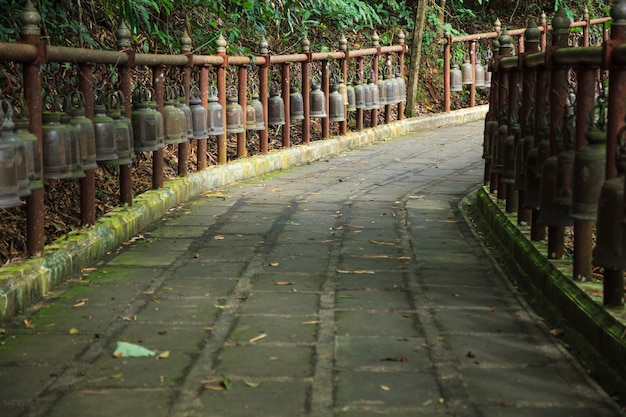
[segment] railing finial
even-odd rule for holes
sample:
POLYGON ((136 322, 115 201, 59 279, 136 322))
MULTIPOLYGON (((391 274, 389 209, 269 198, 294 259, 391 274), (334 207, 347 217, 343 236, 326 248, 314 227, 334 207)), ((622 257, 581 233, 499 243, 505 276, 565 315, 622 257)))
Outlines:
POLYGON ((119 26, 115 32, 116 40, 116 44, 119 49, 123 49, 131 47, 131 40, 132 34, 125 21, 121 20, 119 26))
POLYGON ((610 12, 610 14, 613 20, 613 25, 626 25, 626 0, 618 0, 613 3, 610 12))
POLYGON ((41 16, 34 6, 30 0, 28 0, 23 10, 19 16, 19 19, 21 23, 21 35, 40 35, 40 30, 39 25, 41 21, 41 16))
POLYGON ((187 53, 191 51, 192 44, 192 40, 188 33, 187 34, 187 30, 184 30, 181 35, 180 41, 181 47, 181 53, 187 53))
POLYGON ((227 42, 224 37, 223 34, 220 33, 220 34, 216 42, 217 48, 217 53, 224 53, 226 52, 227 42))

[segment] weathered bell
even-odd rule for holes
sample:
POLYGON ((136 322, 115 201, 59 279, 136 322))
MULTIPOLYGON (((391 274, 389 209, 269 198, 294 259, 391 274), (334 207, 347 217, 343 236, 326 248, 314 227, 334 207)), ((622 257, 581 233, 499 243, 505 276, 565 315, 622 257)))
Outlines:
POLYGON ((599 196, 605 175, 606 156, 606 132, 601 130, 594 126, 589 129, 585 136, 588 141, 587 145, 579 148, 576 152, 574 163, 574 182, 573 187, 572 210, 571 216, 576 219, 591 221, 595 221, 597 216, 597 209, 599 196))
POLYGON ((200 140, 208 138, 207 121, 207 114, 206 110, 202 105, 200 97, 192 92, 190 95, 190 109, 192 117, 193 140, 200 140))
POLYGON ((381 106, 384 106, 391 103, 387 103, 387 86, 385 80, 380 79, 378 84, 379 96, 379 102, 381 106))
POLYGON ((516 148, 516 166, 515 189, 522 191, 526 191, 527 183, 527 171, 526 166, 528 158, 528 154, 532 148, 533 144, 533 136, 527 136, 519 141, 516 148))
POLYGON ((527 157, 526 166, 526 196, 524 204, 525 208, 537 210, 540 208, 541 200, 541 188, 542 170, 543 164, 547 157, 549 149, 549 142, 544 138, 540 138, 538 146, 530 150, 527 157))
POLYGON ((348 96, 347 105, 347 110, 348 112, 352 112, 356 111, 356 103, 355 88, 351 85, 347 85, 347 98, 348 96))
POLYGON ((133 130, 133 140, 134 150, 138 152, 144 152, 155 151, 160 148, 157 142, 157 119, 156 114, 161 114, 150 108, 148 104, 145 90, 140 88, 135 90, 133 97, 133 108, 131 114, 131 119, 133 130))
POLYGON ((193 117, 190 106, 187 105, 186 101, 186 97, 184 93, 184 88, 180 87, 180 94, 178 98, 178 107, 182 112, 184 116, 184 123, 186 134, 185 139, 189 140, 194 139, 193 121, 193 117))
POLYGON ((163 149, 165 146, 165 131, 164 120, 163 116, 161 112, 157 110, 157 102, 152 99, 148 99, 147 104, 148 108, 154 113, 156 129, 156 141, 157 149, 163 149))
POLYGON ((490 70, 489 72, 489 63, 490 61, 493 57, 493 52, 489 49, 488 49, 485 55, 485 64, 483 65, 485 85, 483 85, 487 88, 491 87, 491 82, 492 74, 490 70))
POLYGON ((207 128, 209 136, 217 136, 225 134, 224 130, 223 111, 221 104, 220 105, 215 86, 211 86, 210 92, 208 97, 207 112, 207 128))
POLYGON ((504 160, 505 150, 504 145, 505 141, 508 136, 508 125, 499 125, 496 135, 492 144, 492 149, 494 161, 492 168, 492 173, 497 174, 504 174, 504 160))
POLYGON ((395 96, 395 85, 394 78, 393 74, 389 73, 388 73, 386 78, 384 82, 385 84, 385 88, 387 95, 387 104, 397 104, 398 100, 397 102, 398 97, 395 96))
POLYGON ((370 80, 368 79, 363 85, 364 106, 364 110, 370 110, 374 109, 373 94, 373 92, 370 86, 370 80))
POLYGON ((356 109, 365 109, 365 104, 364 89, 363 85, 362 85, 355 80, 354 82, 355 98, 355 105, 356 109))
POLYGON ((256 123, 255 127, 249 127, 249 129, 259 131, 266 129, 264 121, 264 110, 262 102, 259 99, 259 95, 256 85, 253 89, 251 96, 251 106, 254 107, 256 114, 256 123))
POLYGON ((28 127, 29 124, 28 119, 19 118, 14 120, 15 126, 15 133, 25 146, 25 150, 27 162, 27 169, 29 181, 29 186, 31 190, 38 190, 44 187, 41 174, 41 154, 38 141, 35 135, 29 132, 28 127))
POLYGON ((61 114, 60 122, 66 127, 69 134, 69 147, 71 151, 70 155, 71 173, 71 178, 84 178, 85 174, 82 165, 82 160, 79 130, 73 125, 69 123, 71 119, 71 115, 68 111, 61 114))
POLYGON ((186 117, 182 111, 178 106, 178 102, 173 97, 169 97, 165 102, 163 108, 163 117, 165 133, 165 138, 164 140, 165 144, 178 144, 183 142, 187 139, 186 122, 186 117))
POLYGON ((304 120, 304 110, 303 99, 302 95, 296 86, 290 88, 290 120, 304 120))
POLYGON ((398 102, 406 102, 407 98, 407 94, 406 83, 400 71, 400 70, 399 66, 397 69, 396 78, 395 78, 398 90, 398 102))
POLYGON ((556 204, 555 200, 557 175, 558 157, 553 156, 546 159, 543 164, 540 188, 540 210, 538 222, 548 226, 563 227, 572 225, 572 220, 569 214, 569 206, 556 204))
POLYGON ((255 108, 251 105, 251 100, 248 100, 246 107, 245 128, 249 130, 256 130, 257 120, 256 112, 255 108))
POLYGON ((516 137, 520 134, 520 129, 518 125, 514 125, 512 132, 513 134, 506 137, 503 144, 504 149, 503 152, 504 157, 503 162, 503 168, 502 181, 507 184, 515 184, 515 171, 516 167, 515 164, 516 137))
POLYGON ((340 79, 338 84, 337 85, 337 89, 340 94, 342 97, 344 105, 347 106, 348 103, 347 88, 346 84, 344 83, 343 79, 340 79))
POLYGON ((598 204, 598 213, 596 225, 596 245, 594 250, 593 261, 594 265, 610 269, 622 269, 626 268, 626 259, 624 250, 623 233, 623 221, 624 215, 623 211, 624 197, 624 176, 619 176, 606 181, 601 189, 598 204))
POLYGON ((496 134, 498 126, 498 121, 485 121, 484 135, 483 144, 483 152, 482 159, 493 159, 492 150, 492 142, 496 134))
POLYGON ((126 118, 122 118, 120 107, 116 105, 111 107, 107 112, 107 115, 111 117, 114 121, 115 132, 116 152, 118 158, 106 162, 107 164, 116 165, 124 165, 131 164, 133 160, 133 156, 134 152, 133 145, 132 133, 126 118))
POLYGON ((312 84, 312 90, 310 93, 310 118, 323 118, 327 117, 325 105, 325 96, 321 89, 320 84, 312 84))
POLYGON ((556 205, 568 207, 568 211, 571 209, 573 193, 574 171, 574 161, 576 152, 573 150, 567 150, 562 152, 558 156, 556 182, 556 187, 554 199, 554 204, 556 205))
MULTIPOLYGON (((44 179, 62 179, 71 177, 71 153, 69 133, 66 126, 60 123, 61 112, 51 112, 45 111, 42 116, 43 121, 42 130, 42 141, 43 167, 44 179)), ((109 134, 112 139, 113 134, 107 131, 105 135, 109 134)), ((114 152, 114 143, 111 150, 114 152)), ((109 127, 112 129, 112 122, 109 127)), ((102 113, 104 117, 108 116, 102 113)), ((109 128, 107 124, 106 128, 109 128)))
POLYGON ((475 77, 475 84, 476 88, 485 88, 485 71, 484 67, 481 63, 480 53, 476 54, 475 77))
POLYGON ((345 108, 342 95, 338 91, 337 84, 333 81, 331 81, 329 86, 330 90, 329 95, 329 121, 334 122, 339 122, 345 120, 345 108))
POLYGON ((15 150, 14 159, 18 185, 18 196, 21 198, 27 197, 31 194, 31 190, 29 186, 28 169, 28 164, 25 145, 15 133, 14 131, 15 125, 12 119, 13 111, 13 106, 8 102, 2 102, 7 104, 5 115, 2 125, 2 129, 0 136, 3 143, 12 144, 15 150))
POLYGON ((78 92, 78 107, 73 107, 71 110, 71 118, 69 122, 72 125, 77 129, 79 136, 82 164, 83 170, 91 170, 97 168, 96 155, 95 131, 93 122, 85 116, 85 110, 83 104, 82 93, 78 92))
POLYGON ((285 115, 284 102, 280 94, 278 89, 273 84, 270 89, 270 96, 268 100, 268 124, 276 126, 285 125, 285 115))
POLYGON ((0 134, 0 208, 8 208, 17 207, 22 204, 18 194, 19 187, 18 182, 16 152, 17 154, 16 144, 14 140, 6 140, 4 135, 0 134))
MULTIPOLYGON (((110 117, 106 115, 106 108, 104 104, 96 104, 94 107, 94 125, 96 144, 96 160, 99 162, 107 161, 117 159, 115 139, 115 127, 114 120, 110 117)), ((44 157, 45 155, 45 148, 44 150, 44 157)))
POLYGON ((226 107, 227 115, 227 123, 226 130, 228 134, 242 133, 245 132, 244 125, 244 117, 243 110, 242 106, 238 104, 238 99, 237 95, 232 95, 228 97, 228 103, 226 107))
POLYGON ((450 75, 450 90, 455 92, 462 91, 462 74, 458 64, 459 63, 453 62, 451 66, 450 75))
POLYGON ((469 56, 465 56, 464 59, 463 63, 461 66, 461 76, 462 84, 468 84, 466 85, 472 84, 474 83, 473 74, 473 67, 471 63, 470 62, 469 56))
POLYGON ((380 108, 380 92, 376 83, 374 83, 373 78, 370 78, 368 85, 369 88, 371 93, 372 101, 372 109, 376 109, 380 108))

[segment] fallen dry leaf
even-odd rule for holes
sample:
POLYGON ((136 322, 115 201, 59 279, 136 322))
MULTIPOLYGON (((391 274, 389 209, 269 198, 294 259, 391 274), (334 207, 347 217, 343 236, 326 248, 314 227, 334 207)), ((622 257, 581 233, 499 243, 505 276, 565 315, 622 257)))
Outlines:
POLYGON ((308 320, 310 321, 305 321, 300 324, 303 325, 309 325, 321 323, 320 322, 319 320, 308 320))
POLYGON ((82 300, 78 300, 73 306, 74 308, 81 307, 85 305, 87 301, 87 299, 80 299, 82 300))
POLYGON ((369 243, 381 245, 383 245, 392 246, 396 244, 393 242, 388 242, 373 240, 369 240, 369 243))
POLYGON ((262 339, 267 337, 267 334, 265 333, 263 333, 259 335, 250 339, 249 342, 250 343, 254 343, 262 339))
POLYGON ((296 284, 292 281, 276 281, 275 280, 274 285, 279 286, 285 286, 294 285, 296 284))
POLYGON ((224 240, 224 236, 219 235, 215 235, 217 236, 214 236, 214 240, 224 240))
POLYGON ((407 362, 409 361, 408 357, 404 355, 400 355, 400 356, 389 357, 381 359, 381 361, 402 362, 407 362))
POLYGON ((380 389, 384 391, 390 391, 390 387, 385 385, 380 385, 380 389))
POLYGON ((78 329, 74 328, 70 328, 68 332, 71 335, 77 334, 79 332, 78 329))
POLYGON ((157 360, 161 359, 165 359, 169 358, 170 354, 170 353, 169 349, 168 351, 164 351, 157 355, 156 358, 157 360))
POLYGON ((552 329, 548 332, 554 336, 557 337, 561 336, 565 333, 563 329, 552 329))
POLYGON ((337 270, 337 273, 344 274, 375 274, 375 271, 371 270, 337 270))
POLYGON ((32 320, 30 319, 25 319, 23 322, 26 328, 32 328, 32 320))
POLYGON ((220 385, 216 385, 204 384, 203 387, 204 390, 223 391, 227 390, 226 389, 224 386, 220 385))
POLYGON ((273 262, 269 263, 269 266, 274 267, 276 267, 280 265, 280 263, 278 262, 273 262))

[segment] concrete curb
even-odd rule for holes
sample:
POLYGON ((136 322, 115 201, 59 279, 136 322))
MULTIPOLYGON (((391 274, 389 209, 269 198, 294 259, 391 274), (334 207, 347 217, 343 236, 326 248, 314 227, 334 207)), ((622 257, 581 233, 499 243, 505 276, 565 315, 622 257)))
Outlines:
POLYGON ((538 298, 557 314, 563 317, 570 328, 576 333, 573 337, 586 346, 579 349, 592 349, 596 352, 584 352, 595 357, 587 360, 595 360, 606 359, 610 360, 610 369, 606 369, 607 378, 623 375, 626 370, 626 326, 617 317, 586 293, 581 284, 571 279, 572 271, 571 261, 561 261, 549 260, 544 254, 548 252, 545 243, 530 241, 528 232, 524 232, 517 224, 516 215, 506 213, 489 192, 488 188, 481 187, 471 196, 472 204, 469 210, 486 240, 492 244, 503 258, 513 263, 523 272, 522 277, 531 288, 533 297, 538 298))
POLYGON ((168 209, 179 204, 200 193, 219 187, 313 161, 348 150, 391 139, 414 131, 431 129, 483 119, 488 109, 487 105, 473 108, 415 118, 407 119, 360 132, 352 132, 347 135, 314 142, 240 160, 194 173, 186 177, 169 180, 162 189, 149 191, 136 197, 132 207, 119 207, 100 218, 94 226, 74 231, 47 246, 43 257, 30 259, 0 268, 0 322, 9 319, 35 302, 58 283, 73 276, 117 246, 158 221, 168 209))

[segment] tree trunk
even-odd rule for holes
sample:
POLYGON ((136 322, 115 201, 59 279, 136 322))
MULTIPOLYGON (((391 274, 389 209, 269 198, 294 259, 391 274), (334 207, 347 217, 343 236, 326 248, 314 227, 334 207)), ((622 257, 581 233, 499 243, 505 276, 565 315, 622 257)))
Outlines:
POLYGON ((405 114, 408 117, 413 117, 415 112, 417 89, 419 78, 419 74, 423 33, 425 29, 426 16, 426 12, 428 0, 419 0, 415 16, 415 29, 413 34, 410 58, 409 77, 407 89, 407 104, 405 114))

